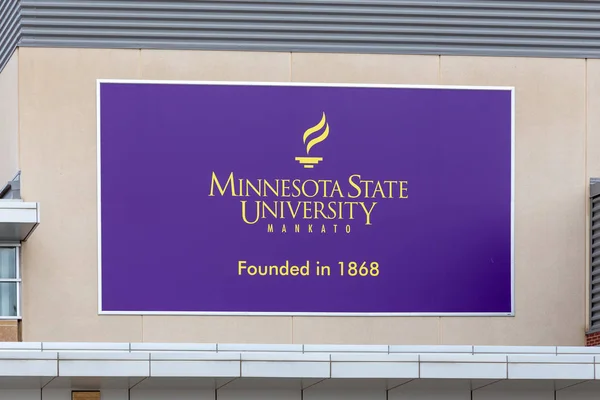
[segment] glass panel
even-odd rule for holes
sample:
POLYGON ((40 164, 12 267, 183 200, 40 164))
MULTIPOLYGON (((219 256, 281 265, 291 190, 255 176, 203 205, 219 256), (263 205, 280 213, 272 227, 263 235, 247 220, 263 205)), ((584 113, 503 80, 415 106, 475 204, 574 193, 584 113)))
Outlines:
POLYGON ((0 282, 0 316, 17 316, 17 282, 0 282))
POLYGON ((16 279, 16 248, 4 247, 0 247, 0 279, 16 279))

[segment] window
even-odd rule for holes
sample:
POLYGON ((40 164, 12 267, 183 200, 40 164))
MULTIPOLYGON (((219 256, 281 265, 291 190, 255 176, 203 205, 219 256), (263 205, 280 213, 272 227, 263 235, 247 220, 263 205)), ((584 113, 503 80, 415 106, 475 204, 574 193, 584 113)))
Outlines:
POLYGON ((19 247, 12 245, 4 245, 0 244, 0 318, 20 318, 20 285, 21 283, 19 267, 19 247))
POLYGON ((100 391, 72 391, 72 400, 100 400, 101 396, 100 391))

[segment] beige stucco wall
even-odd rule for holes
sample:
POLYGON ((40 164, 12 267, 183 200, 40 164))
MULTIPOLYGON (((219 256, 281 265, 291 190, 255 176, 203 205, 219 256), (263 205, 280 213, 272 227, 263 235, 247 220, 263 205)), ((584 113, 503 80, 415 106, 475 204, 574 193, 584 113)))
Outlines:
POLYGON ((18 171, 18 120, 19 116, 18 111, 18 74, 19 62, 18 51, 16 51, 0 74, 0 189, 13 178, 18 171))
POLYGON ((21 48, 19 62, 20 158, 23 177, 22 192, 25 199, 42 202, 42 223, 23 250, 23 341, 140 341, 304 343, 468 344, 583 345, 586 319, 585 302, 586 186, 589 175, 600 176, 600 159, 589 145, 600 140, 600 117, 589 111, 600 99, 600 64, 583 60, 368 55, 210 52, 139 50, 44 49, 21 48), (97 316, 96 141, 95 78, 396 83, 417 84, 505 85, 516 86, 516 316, 511 318, 420 318, 231 317, 97 316))

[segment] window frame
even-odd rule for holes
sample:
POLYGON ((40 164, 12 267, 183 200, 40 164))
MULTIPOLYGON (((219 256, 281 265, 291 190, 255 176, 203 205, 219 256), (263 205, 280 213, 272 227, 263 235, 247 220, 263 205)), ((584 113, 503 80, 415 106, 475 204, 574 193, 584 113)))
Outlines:
POLYGON ((21 268, 21 261, 20 263, 21 255, 21 243, 0 242, 0 248, 15 248, 15 267, 16 269, 15 274, 16 278, 0 278, 0 283, 16 283, 16 308, 17 308, 15 316, 4 316, 0 315, 0 320, 22 320, 21 311, 21 287, 22 283, 21 268))

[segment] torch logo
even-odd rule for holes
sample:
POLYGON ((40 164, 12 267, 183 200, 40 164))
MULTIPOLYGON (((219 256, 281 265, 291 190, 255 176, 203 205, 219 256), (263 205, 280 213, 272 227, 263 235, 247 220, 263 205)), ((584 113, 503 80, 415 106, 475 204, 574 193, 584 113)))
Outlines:
POLYGON ((328 137, 329 133, 329 126, 326 120, 326 116, 324 111, 320 122, 316 125, 306 130, 303 135, 303 141, 306 147, 306 152, 307 156, 297 157, 294 159, 306 168, 312 168, 324 159, 321 157, 313 157, 309 156, 311 150, 315 145, 324 141, 328 137), (315 136, 315 135, 325 127, 322 133, 315 136))

